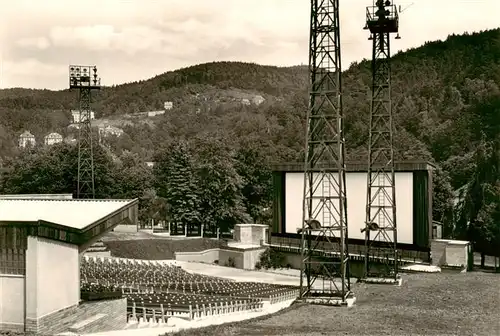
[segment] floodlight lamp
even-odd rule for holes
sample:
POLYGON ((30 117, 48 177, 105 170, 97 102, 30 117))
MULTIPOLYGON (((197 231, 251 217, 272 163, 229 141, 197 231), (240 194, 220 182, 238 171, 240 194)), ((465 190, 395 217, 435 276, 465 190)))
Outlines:
POLYGON ((86 67, 85 69, 84 67, 83 72, 85 72, 86 74, 87 70, 86 67))
POLYGON ((387 0, 385 3, 385 6, 390 6, 391 5, 391 1, 387 0))
POLYGON ((94 73, 97 73, 97 68, 95 65, 93 68, 94 73))

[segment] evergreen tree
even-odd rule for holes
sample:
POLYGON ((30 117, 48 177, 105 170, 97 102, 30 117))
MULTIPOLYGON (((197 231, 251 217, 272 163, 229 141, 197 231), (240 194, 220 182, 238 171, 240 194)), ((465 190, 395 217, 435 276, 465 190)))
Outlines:
POLYGON ((169 205, 169 216, 175 226, 180 225, 182 226, 187 225, 188 229, 201 224, 201 220, 199 186, 196 176, 192 157, 186 142, 179 142, 169 146, 161 153, 157 157, 154 171, 155 177, 155 184, 158 196, 163 197, 169 205))

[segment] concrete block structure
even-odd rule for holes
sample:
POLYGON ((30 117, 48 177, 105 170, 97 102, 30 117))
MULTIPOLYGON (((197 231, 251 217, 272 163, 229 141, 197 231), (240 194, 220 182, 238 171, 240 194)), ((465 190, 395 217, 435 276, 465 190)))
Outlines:
POLYGON ((435 239, 431 241, 431 261, 432 265, 439 266, 444 266, 461 267, 466 268, 469 264, 469 259, 471 252, 472 244, 468 241, 453 240, 441 239, 435 239))
MULTIPOLYGON (((101 200, 0 198, 0 330, 13 330, 37 333, 53 334, 60 331, 54 329, 65 319, 72 325, 71 318, 84 318, 86 313, 91 314, 93 309, 83 309, 80 304, 80 259, 84 251, 90 247, 102 235, 121 223, 137 223, 138 207, 138 200, 101 200)), ((126 307, 123 302, 116 305, 126 307)), ((124 309, 120 316, 126 316, 124 309)))

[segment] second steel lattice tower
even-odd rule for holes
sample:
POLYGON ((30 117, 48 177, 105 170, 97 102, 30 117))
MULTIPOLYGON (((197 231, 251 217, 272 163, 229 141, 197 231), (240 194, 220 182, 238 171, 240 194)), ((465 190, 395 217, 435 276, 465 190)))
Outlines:
POLYGON ((372 6, 366 8, 366 29, 370 29, 372 44, 372 83, 369 131, 367 193, 366 208, 366 226, 363 230, 365 234, 365 261, 364 278, 373 277, 394 277, 394 281, 398 278, 396 194, 393 138, 394 130, 391 100, 390 33, 398 33, 399 27, 398 11, 391 1, 376 0, 372 6), (371 270, 371 261, 375 254, 379 258, 386 260, 386 269, 371 270))
POLYGON ((347 216, 345 165, 344 161, 345 155, 343 128, 340 37, 339 22, 339 0, 311 0, 309 59, 310 81, 309 106, 307 116, 306 146, 305 151, 304 204, 301 233, 301 260, 300 297, 304 300, 313 299, 325 304, 345 303, 350 293, 349 271, 347 216), (314 250, 322 250, 327 253, 318 256, 314 250))

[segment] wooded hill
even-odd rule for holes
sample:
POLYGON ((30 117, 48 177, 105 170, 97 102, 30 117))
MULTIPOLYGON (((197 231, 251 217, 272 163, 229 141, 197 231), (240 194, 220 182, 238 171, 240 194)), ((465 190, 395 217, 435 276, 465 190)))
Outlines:
MULTIPOLYGON (((249 147, 259 148, 266 162, 298 160, 303 152, 308 81, 307 67, 277 67, 235 62, 217 62, 193 66, 162 74, 148 80, 104 88, 96 95, 94 107, 98 118, 120 118, 123 114, 162 109, 164 101, 172 101, 175 108, 154 119, 154 124, 140 124, 124 126, 125 136, 110 140, 111 149, 118 155, 124 150, 135 152, 145 159, 151 159, 157 149, 167 143, 181 139, 214 137, 227 140, 233 149, 249 147), (241 99, 261 95, 266 100, 258 106, 241 104, 241 99)), ((418 48, 394 55, 392 63, 393 109, 395 114, 397 159, 425 159, 437 164, 435 219, 439 220, 450 215, 452 191, 467 185, 476 174, 479 158, 483 158, 490 174, 498 174, 498 163, 493 155, 498 152, 500 125, 500 28, 479 33, 449 36, 446 41, 430 42, 418 48)), ((25 128, 38 136, 54 131, 66 134, 70 116, 68 112, 76 107, 77 92, 21 89, 0 90, 0 154, 4 159, 17 156, 17 137, 25 128)), ((364 158, 368 133, 369 102, 371 79, 370 61, 365 60, 352 66, 343 73, 344 104, 346 120, 346 137, 349 159, 364 158)), ((499 180, 494 178, 489 182, 494 186, 499 180)))

